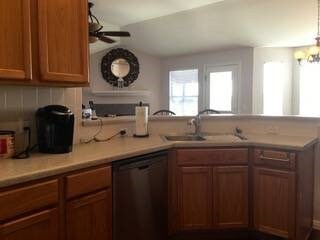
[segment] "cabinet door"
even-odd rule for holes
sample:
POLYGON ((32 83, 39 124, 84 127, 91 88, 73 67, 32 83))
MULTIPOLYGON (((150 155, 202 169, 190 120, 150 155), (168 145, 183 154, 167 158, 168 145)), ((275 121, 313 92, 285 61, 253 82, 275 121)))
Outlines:
POLYGON ((260 168, 254 168, 254 223, 256 230, 286 238, 294 239, 295 225, 295 173, 290 172, 273 170, 260 168))
POLYGON ((87 0, 38 0, 38 10, 39 40, 40 69, 41 79, 43 81, 48 81, 72 83, 84 83, 88 82, 88 51, 89 46, 88 41, 88 19, 87 0))
POLYGON ((58 240, 58 220, 57 209, 48 210, 7 223, 0 225, 0 240, 37 240, 41 239, 50 240, 58 240))
POLYGON ((20 80, 31 79, 31 45, 30 4, 30 0, 9 0, 11 1, 2 0, 0 3, 0 44, 1 48, 0 53, 0 79, 8 81, 15 80, 20 80))
POLYGON ((213 207, 214 221, 215 225, 219 228, 244 228, 248 227, 248 167, 244 166, 237 167, 218 167, 214 169, 214 209, 213 207))
POLYGON ((212 169, 208 167, 180 167, 178 175, 178 186, 179 224, 181 230, 204 229, 210 229, 212 226, 212 169))
POLYGON ((112 236, 112 198, 111 189, 100 192, 96 194, 91 195, 69 202, 67 206, 67 240, 86 240, 90 239, 99 240, 111 240, 112 236))

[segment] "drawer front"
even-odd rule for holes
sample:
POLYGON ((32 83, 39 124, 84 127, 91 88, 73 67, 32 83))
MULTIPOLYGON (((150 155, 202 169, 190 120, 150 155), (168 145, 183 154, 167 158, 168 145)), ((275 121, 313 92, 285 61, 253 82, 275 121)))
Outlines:
POLYGON ((254 152, 254 163, 258 165, 268 166, 271 167, 288 169, 293 170, 296 168, 296 153, 289 152, 285 151, 272 150, 266 149, 255 149, 254 152))
POLYGON ((240 148, 236 148, 234 149, 177 149, 177 155, 178 165, 188 166, 201 165, 225 165, 244 164, 248 164, 248 149, 240 148))
POLYGON ((67 183, 67 198, 71 198, 75 197, 96 191, 104 188, 111 187, 111 181, 112 183, 111 176, 111 167, 105 167, 97 169, 88 171, 68 176, 66 179, 67 183))
POLYGON ((47 182, 36 184, 30 186, 19 188, 13 190, 0 193, 0 221, 10 218, 32 211, 48 206, 53 205, 58 203, 59 194, 58 187, 58 180, 53 180, 47 182))

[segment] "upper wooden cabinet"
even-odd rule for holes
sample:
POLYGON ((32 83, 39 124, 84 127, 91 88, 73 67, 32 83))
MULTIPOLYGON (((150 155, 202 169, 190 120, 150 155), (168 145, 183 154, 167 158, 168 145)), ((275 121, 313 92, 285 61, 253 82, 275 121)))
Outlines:
POLYGON ((88 82, 89 43, 88 42, 88 17, 87 0, 12 0, 8 1, 4 0, 0 0, 0 83, 7 84, 42 85, 43 86, 85 86, 88 82))
POLYGON ((30 80, 32 78, 31 65, 31 23, 30 0, 1 0, 0 3, 0 81, 30 80))
POLYGON ((40 72, 42 81, 76 82, 83 83, 88 82, 88 16, 87 1, 83 0, 57 0, 53 1, 49 0, 38 0, 38 15, 39 37, 40 72))

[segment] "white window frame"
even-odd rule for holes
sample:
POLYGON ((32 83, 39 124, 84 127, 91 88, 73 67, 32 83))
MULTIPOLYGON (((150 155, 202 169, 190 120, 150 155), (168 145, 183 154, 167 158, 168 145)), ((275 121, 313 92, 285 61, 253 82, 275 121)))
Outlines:
POLYGON ((226 64, 224 65, 207 65, 206 64, 204 74, 205 72, 204 93, 204 97, 205 109, 208 109, 210 106, 210 73, 215 72, 224 72, 231 71, 232 73, 233 88, 232 99, 232 108, 231 112, 229 111, 224 111, 221 113, 228 113, 237 114, 239 109, 240 99, 239 100, 240 93, 239 95, 240 78, 239 74, 240 70, 240 64, 226 64))

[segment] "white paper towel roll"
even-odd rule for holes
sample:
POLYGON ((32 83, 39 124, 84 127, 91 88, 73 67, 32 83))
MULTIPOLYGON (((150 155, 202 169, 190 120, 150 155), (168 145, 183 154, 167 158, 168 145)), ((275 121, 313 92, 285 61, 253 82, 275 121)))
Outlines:
POLYGON ((138 136, 147 136, 148 134, 148 107, 144 106, 139 106, 135 108, 135 113, 136 127, 136 131, 135 135, 138 136))

